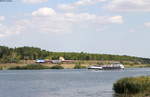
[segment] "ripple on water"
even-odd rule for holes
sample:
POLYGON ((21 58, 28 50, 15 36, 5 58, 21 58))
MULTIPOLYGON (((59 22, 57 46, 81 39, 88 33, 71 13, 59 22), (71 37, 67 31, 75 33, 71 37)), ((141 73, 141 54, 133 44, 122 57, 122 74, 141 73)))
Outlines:
POLYGON ((113 93, 112 86, 115 81, 123 77, 135 76, 150 75, 150 69, 148 68, 136 68, 132 69, 118 70, 116 72, 115 70, 109 71, 104 71, 80 70, 20 70, 14 71, 16 70, 11 71, 9 70, 4 71, 0 71, 0 97, 112 97, 113 93))

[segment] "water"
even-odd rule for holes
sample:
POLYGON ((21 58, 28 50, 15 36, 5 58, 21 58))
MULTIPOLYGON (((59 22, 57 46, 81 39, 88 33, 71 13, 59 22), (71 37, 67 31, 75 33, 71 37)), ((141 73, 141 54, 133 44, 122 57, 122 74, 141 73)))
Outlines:
POLYGON ((136 76, 146 75, 150 76, 150 69, 146 68, 141 68, 143 69, 129 69, 113 71, 102 71, 82 70, 38 70, 32 71, 32 70, 12 71, 0 71, 0 97, 113 97, 113 93, 112 86, 115 81, 123 77, 136 76))

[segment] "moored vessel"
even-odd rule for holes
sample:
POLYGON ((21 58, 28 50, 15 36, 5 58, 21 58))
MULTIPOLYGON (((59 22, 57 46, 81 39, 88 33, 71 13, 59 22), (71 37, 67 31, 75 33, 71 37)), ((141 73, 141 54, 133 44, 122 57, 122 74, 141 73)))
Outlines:
POLYGON ((102 70, 111 70, 120 69, 124 69, 125 68, 123 64, 119 63, 115 63, 108 65, 94 66, 89 66, 88 69, 102 70))

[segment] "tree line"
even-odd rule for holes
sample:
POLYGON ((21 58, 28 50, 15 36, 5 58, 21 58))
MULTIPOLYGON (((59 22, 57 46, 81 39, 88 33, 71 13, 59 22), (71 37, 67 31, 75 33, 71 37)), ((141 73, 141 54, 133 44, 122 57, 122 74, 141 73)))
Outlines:
POLYGON ((74 52, 53 52, 41 49, 42 48, 32 47, 25 46, 23 47, 11 48, 4 46, 0 46, 0 63, 16 63, 20 61, 21 60, 28 60, 45 59, 53 59, 51 60, 59 59, 60 56, 63 57, 67 60, 99 60, 103 61, 107 60, 118 61, 128 61, 139 62, 145 64, 150 64, 150 59, 148 58, 143 58, 130 56, 122 55, 123 56, 119 55, 102 54, 93 54, 82 52, 78 53, 74 52))

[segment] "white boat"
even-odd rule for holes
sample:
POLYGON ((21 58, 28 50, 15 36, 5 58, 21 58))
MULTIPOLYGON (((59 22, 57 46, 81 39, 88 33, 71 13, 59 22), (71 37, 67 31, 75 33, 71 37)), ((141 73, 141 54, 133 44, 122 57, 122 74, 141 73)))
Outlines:
POLYGON ((125 68, 123 64, 117 63, 108 65, 96 66, 89 66, 88 69, 102 70, 109 70, 120 69, 124 69, 125 68))
POLYGON ((100 66, 89 66, 88 69, 93 69, 98 70, 102 70, 102 67, 100 66))

